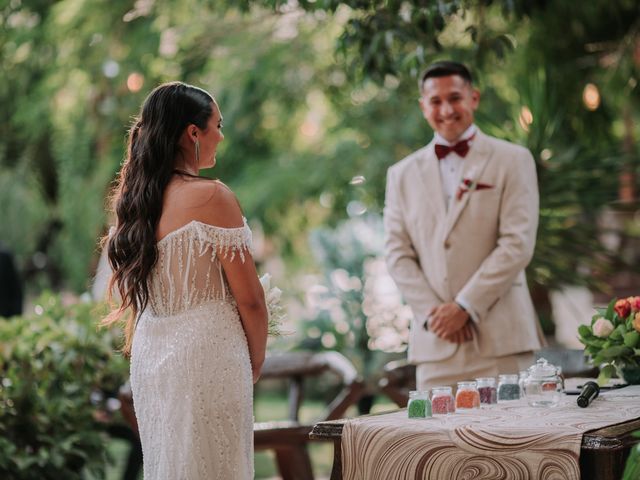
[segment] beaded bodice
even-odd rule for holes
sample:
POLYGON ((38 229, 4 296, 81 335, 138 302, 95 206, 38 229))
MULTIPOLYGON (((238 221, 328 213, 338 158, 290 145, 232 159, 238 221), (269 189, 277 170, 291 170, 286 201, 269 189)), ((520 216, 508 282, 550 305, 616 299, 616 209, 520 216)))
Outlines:
POLYGON ((233 228, 218 227, 194 220, 167 235, 158 242, 158 260, 150 276, 149 283, 150 290, 149 309, 154 316, 172 316, 219 299, 233 303, 219 258, 227 258, 244 262, 246 252, 251 250, 251 232, 245 220, 243 227, 233 228))

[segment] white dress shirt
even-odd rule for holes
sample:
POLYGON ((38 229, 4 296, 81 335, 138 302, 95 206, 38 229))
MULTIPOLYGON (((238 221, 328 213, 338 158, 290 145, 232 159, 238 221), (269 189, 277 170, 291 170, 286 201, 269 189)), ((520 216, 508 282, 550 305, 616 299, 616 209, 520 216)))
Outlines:
MULTIPOLYGON (((456 153, 452 151, 439 161, 439 167, 443 190, 446 208, 449 209, 451 202, 454 198, 458 187, 462 179, 463 163, 464 159, 456 153)), ((474 123, 453 143, 447 141, 436 132, 434 139, 436 143, 448 146, 452 146, 462 140, 466 140, 475 135, 477 128, 474 123)), ((471 149, 473 143, 473 139, 468 142, 471 149)))
MULTIPOLYGON (((463 166, 464 158, 452 151, 439 160, 439 168, 446 209, 449 209, 451 203, 455 197, 458 188, 462 179, 463 166)), ((436 132, 434 138, 436 143, 448 146, 452 146, 460 141, 469 139, 476 134, 477 128, 474 123, 453 143, 447 141, 436 132)), ((464 309, 477 324, 478 318, 469 302, 462 295, 456 295, 455 302, 464 309)), ((473 140, 468 140, 469 147, 472 148, 473 140)))

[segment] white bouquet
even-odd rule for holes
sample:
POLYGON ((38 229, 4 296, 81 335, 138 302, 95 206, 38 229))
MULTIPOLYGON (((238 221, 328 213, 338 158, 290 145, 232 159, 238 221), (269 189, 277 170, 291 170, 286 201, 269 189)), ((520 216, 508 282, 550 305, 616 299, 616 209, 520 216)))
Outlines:
POLYGON ((265 298, 268 314, 268 336, 281 336, 282 334, 281 327, 286 315, 281 304, 281 298, 282 292, 279 288, 271 286, 271 275, 267 273, 262 276, 259 279, 265 294, 265 298))

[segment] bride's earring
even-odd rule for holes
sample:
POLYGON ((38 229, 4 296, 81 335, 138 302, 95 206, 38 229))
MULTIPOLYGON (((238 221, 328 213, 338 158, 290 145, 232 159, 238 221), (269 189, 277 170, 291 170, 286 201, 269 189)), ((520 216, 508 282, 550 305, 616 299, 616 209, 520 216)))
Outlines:
POLYGON ((200 165, 199 164, 200 151, 199 142, 197 138, 195 141, 195 158, 196 166, 200 165))

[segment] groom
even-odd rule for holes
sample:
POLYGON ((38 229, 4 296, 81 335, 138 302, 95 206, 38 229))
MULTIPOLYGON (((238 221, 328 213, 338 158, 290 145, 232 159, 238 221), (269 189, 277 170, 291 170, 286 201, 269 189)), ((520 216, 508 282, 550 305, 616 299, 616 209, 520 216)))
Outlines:
POLYGON ((529 151, 523 147, 485 135, 474 125, 474 113, 479 103, 480 93, 473 85, 470 71, 460 63, 445 61, 430 65, 420 79, 420 106, 426 120, 435 132, 434 138, 429 144, 390 167, 388 171, 384 215, 387 266, 414 315, 410 333, 408 358, 416 367, 417 389, 426 389, 438 385, 455 385, 455 382, 504 373, 517 373, 534 363, 533 352, 544 342, 528 290, 524 270, 533 256, 538 218, 538 195, 535 163, 529 151))

